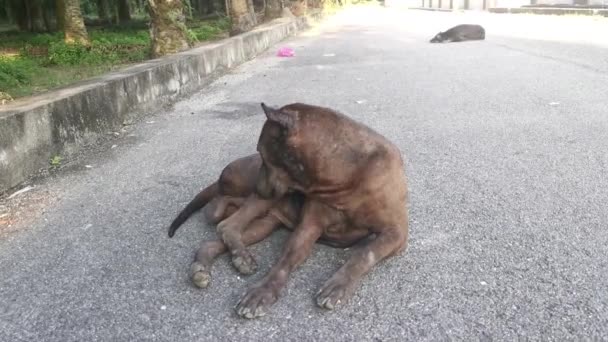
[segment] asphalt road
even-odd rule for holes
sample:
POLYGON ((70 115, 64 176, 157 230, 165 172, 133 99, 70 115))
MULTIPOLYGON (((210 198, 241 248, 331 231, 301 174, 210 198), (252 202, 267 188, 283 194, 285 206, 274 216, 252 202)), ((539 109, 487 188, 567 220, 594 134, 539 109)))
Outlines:
POLYGON ((107 152, 83 158, 74 166, 11 200, 21 200, 25 211, 0 237, 0 341, 329 341, 546 340, 608 339, 608 61, 606 19, 436 13, 364 8, 346 11, 319 27, 276 46, 257 59, 240 66, 199 93, 128 128, 107 152), (224 256, 215 265, 211 287, 202 291, 190 285, 188 266, 200 240, 214 237, 213 229, 197 214, 169 240, 166 235, 167 225, 200 188, 212 182, 230 160, 253 152, 264 118, 259 102, 280 105, 298 101, 331 106, 371 126, 395 142, 404 152, 410 184, 410 242, 406 253, 381 264, 367 276, 352 299, 333 313, 322 310, 314 305, 313 294, 348 257, 350 251, 318 246, 308 261, 294 273, 285 292, 267 317, 251 321, 238 318, 232 309, 249 284, 260 278, 276 259, 287 233, 279 232, 253 249, 261 268, 253 277, 239 277, 224 256), (438 45, 426 43, 437 32, 462 21, 483 23, 488 32, 486 41, 438 45), (279 46, 293 46, 297 55, 291 59, 274 56, 279 46))

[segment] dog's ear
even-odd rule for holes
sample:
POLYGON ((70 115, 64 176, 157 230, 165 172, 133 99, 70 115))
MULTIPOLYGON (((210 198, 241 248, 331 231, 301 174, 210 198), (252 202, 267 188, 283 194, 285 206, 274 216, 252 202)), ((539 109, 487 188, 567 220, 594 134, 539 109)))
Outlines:
POLYGON ((286 112, 265 105, 265 103, 261 103, 261 106, 268 120, 275 122, 284 127, 288 129, 293 128, 295 121, 294 113, 286 112))

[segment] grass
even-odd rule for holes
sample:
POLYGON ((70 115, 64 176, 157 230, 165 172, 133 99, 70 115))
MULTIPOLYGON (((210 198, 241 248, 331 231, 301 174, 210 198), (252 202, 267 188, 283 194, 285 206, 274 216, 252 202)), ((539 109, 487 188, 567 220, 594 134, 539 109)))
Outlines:
MULTIPOLYGON (((149 59, 150 39, 146 21, 135 21, 127 26, 88 27, 89 37, 91 41, 90 47, 63 44, 63 33, 33 33, 10 30, 0 30, 0 93, 7 93, 14 98, 22 97, 35 94, 111 71, 129 64, 140 62, 149 59)), ((223 37, 229 28, 230 22, 224 18, 204 21, 193 21, 188 23, 188 37, 193 46, 205 41, 223 37)))

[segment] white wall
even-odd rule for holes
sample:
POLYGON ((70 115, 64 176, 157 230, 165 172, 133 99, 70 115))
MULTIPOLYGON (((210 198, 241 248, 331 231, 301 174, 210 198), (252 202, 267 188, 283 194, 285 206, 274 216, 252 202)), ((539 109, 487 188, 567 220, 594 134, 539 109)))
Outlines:
POLYGON ((520 7, 524 5, 530 5, 532 1, 528 0, 494 0, 494 3, 492 7, 520 7))
MULTIPOLYGON (((394 6, 397 7, 421 7, 422 5, 422 0, 385 0, 385 6, 388 7, 394 6)), ((428 7, 428 0, 425 0, 425 7, 428 7)))
MULTIPOLYGON (((487 0, 487 8, 494 7, 508 7, 515 8, 527 5, 531 5, 531 0, 487 0)), ((403 6, 414 7, 418 7, 422 6, 423 0, 385 0, 386 2, 390 1, 394 3, 398 3, 403 6)), ((537 0, 537 4, 542 5, 546 5, 551 4, 556 5, 558 4, 573 5, 575 0, 537 0)), ((469 0, 469 9, 478 10, 483 10, 483 0, 469 0)), ((453 9, 464 9, 465 0, 453 0, 453 9)), ((608 5, 608 0, 589 0, 589 5, 608 5)), ((442 0, 441 8, 449 10, 450 0, 442 0)), ((433 8, 439 8, 439 0, 432 0, 433 8)), ((431 0, 424 0, 424 7, 431 7, 430 4, 431 0)))
POLYGON ((483 10, 483 0, 469 0, 469 10, 483 10))
MULTIPOLYGON (((430 6, 431 0, 424 0, 424 7, 427 7, 449 9, 450 7, 450 0, 441 0, 441 8, 439 5, 440 0, 432 0, 432 6, 430 6)), ((483 4, 484 0, 468 0, 469 4, 469 9, 483 10, 483 4)), ((453 9, 464 9, 464 7, 466 0, 453 0, 453 9)), ((487 7, 492 7, 491 5, 493 0, 487 0, 487 7)), ((395 1, 401 1, 399 0, 392 0, 395 1)), ((507 1, 513 1, 511 0, 504 0, 507 1)), ((521 0, 514 0, 519 1, 521 0)))
POLYGON ((537 0, 537 5, 545 5, 560 4, 564 4, 571 5, 575 2, 572 0, 537 0))
POLYGON ((441 7, 441 8, 446 9, 450 9, 450 0, 442 0, 441 7))
POLYGON ((453 9, 464 9, 465 0, 453 0, 453 9))

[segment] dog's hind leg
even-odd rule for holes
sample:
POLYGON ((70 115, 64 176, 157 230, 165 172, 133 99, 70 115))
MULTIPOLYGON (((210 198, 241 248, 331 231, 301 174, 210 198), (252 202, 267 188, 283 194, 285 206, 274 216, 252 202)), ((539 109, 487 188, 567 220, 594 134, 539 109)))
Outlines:
POLYGON ((246 248, 247 246, 261 241, 271 234, 275 230, 283 223, 276 217, 270 214, 255 220, 254 219, 242 234, 240 239, 228 239, 229 244, 227 244, 232 256, 232 264, 239 272, 239 273, 247 275, 255 273, 257 269, 257 264, 251 252, 246 248))
POLYGON ((255 263, 251 264, 246 262, 240 262, 243 260, 252 258, 246 258, 247 253, 243 241, 242 233, 257 219, 265 217, 265 220, 279 221, 275 218, 270 218, 269 211, 275 204, 276 200, 266 200, 258 197, 255 193, 246 198, 238 210, 217 225, 217 232, 219 237, 227 246, 236 260, 238 264, 242 264, 242 267, 238 266, 237 267, 241 273, 248 274, 255 272, 255 263))
MULTIPOLYGON (((274 215, 269 215, 262 218, 252 221, 246 228, 241 235, 240 240, 241 248, 232 252, 232 262, 240 273, 245 274, 250 274, 254 272, 257 267, 255 260, 251 254, 245 247, 262 241, 282 224, 274 215)), ((195 285, 201 288, 207 287, 211 278, 211 267, 216 257, 228 251, 228 246, 221 240, 202 241, 202 243, 195 256, 195 259, 191 266, 191 278, 195 285)))
POLYGON ((240 207, 244 202, 245 198, 240 197, 220 196, 222 197, 217 197, 213 200, 204 208, 205 216, 210 223, 216 225, 220 222, 224 220, 234 214, 240 207))

